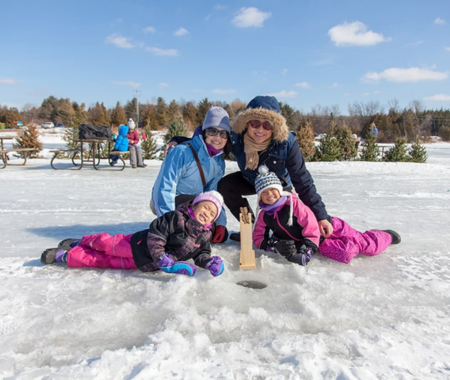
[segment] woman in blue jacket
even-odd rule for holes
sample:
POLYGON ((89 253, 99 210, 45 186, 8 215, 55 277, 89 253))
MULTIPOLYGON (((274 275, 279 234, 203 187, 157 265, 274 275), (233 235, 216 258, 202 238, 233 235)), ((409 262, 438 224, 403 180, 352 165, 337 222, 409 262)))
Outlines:
MULTIPOLYGON (((223 177, 225 170, 224 156, 227 156, 231 149, 229 138, 231 129, 228 113, 222 107, 212 107, 207 113, 201 128, 201 134, 196 135, 189 143, 179 145, 172 149, 164 160, 159 173, 153 187, 150 206, 152 210, 158 217, 169 211, 173 210, 181 204, 194 198, 202 192, 216 190, 219 180, 223 177)), ((215 224, 212 241, 214 244, 223 242, 229 237, 226 228, 226 215, 223 211, 215 224)))

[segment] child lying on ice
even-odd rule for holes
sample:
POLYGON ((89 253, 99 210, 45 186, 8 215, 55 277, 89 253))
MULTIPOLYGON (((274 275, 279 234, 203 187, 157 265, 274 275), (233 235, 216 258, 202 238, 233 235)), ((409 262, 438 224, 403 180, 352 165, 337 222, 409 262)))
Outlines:
POLYGON ((210 229, 222 210, 223 198, 217 191, 203 192, 195 198, 192 202, 183 204, 176 210, 169 212, 154 220, 148 229, 128 235, 118 234, 114 236, 104 233, 83 236, 81 239, 66 239, 60 242, 58 248, 50 248, 44 251, 41 256, 41 263, 50 264, 57 262, 65 263, 70 267, 81 267, 123 269, 139 269, 144 272, 159 270, 172 273, 194 276, 197 266, 207 269, 214 276, 219 276, 224 270, 223 260, 218 256, 211 256, 210 240, 212 235, 210 229), (186 261, 193 258, 195 265, 186 261))
POLYGON ((377 255, 384 251, 389 245, 400 243, 401 239, 397 232, 390 230, 370 230, 363 233, 354 229, 344 221, 336 217, 332 217, 333 234, 325 239, 321 238, 318 223, 312 211, 300 201, 296 193, 284 192, 280 181, 274 173, 268 172, 267 167, 261 166, 255 184, 258 200, 258 211, 253 233, 253 242, 257 248, 280 253, 290 261, 305 266, 317 251, 323 255, 340 262, 348 263, 360 253, 369 256, 377 255))

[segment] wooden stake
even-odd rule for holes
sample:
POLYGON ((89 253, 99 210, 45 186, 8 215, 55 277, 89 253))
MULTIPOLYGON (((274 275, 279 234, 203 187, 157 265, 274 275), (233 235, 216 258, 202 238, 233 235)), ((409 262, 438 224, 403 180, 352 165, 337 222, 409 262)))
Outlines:
POLYGON ((240 232, 241 240, 240 263, 240 270, 251 270, 256 268, 255 256, 255 252, 253 249, 252 237, 252 233, 251 212, 250 214, 245 206, 244 208, 240 208, 240 232))

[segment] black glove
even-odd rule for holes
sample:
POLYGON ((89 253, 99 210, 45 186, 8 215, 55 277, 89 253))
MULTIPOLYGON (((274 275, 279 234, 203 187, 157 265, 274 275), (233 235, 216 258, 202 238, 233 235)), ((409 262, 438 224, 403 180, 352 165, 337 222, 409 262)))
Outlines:
POLYGON ((311 247, 307 247, 303 244, 300 248, 299 252, 294 252, 296 253, 289 255, 291 256, 286 256, 287 260, 303 266, 306 266, 310 261, 314 252, 312 248, 311 247))
POLYGON ((294 240, 280 240, 272 238, 268 241, 267 246, 269 248, 271 248, 276 252, 286 257, 296 253, 297 251, 294 240))

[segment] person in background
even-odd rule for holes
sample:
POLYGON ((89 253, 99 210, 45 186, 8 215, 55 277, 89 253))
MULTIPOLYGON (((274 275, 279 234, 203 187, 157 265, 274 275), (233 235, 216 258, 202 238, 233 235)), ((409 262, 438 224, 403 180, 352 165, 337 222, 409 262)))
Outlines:
POLYGON ((46 249, 41 256, 42 264, 64 263, 73 268, 83 267, 119 269, 138 269, 144 272, 161 270, 165 272, 193 276, 196 271, 196 266, 209 270, 212 276, 218 276, 224 272, 224 264, 220 256, 211 256, 210 240, 212 235, 211 226, 220 214, 222 209, 223 199, 219 193, 212 191, 199 194, 193 201, 182 205, 176 210, 167 213, 153 220, 148 229, 128 235, 119 234, 112 236, 106 233, 86 235, 78 239, 71 238, 65 239, 59 243, 58 247, 46 249), (194 260, 195 265, 187 262, 190 258, 194 260))
MULTIPOLYGON (((202 125, 197 128, 201 131, 188 143, 179 145, 172 149, 164 160, 159 173, 153 186, 150 207, 153 213, 158 216, 174 209, 180 204, 194 198, 203 191, 217 190, 217 184, 224 174, 225 170, 225 158, 231 150, 229 139, 231 128, 228 114, 222 107, 212 107, 208 111, 202 125)), ((226 215, 223 211, 214 226, 212 243, 222 243, 228 239, 228 233, 226 226, 226 215)))
POLYGON ((289 261, 303 266, 307 265, 315 253, 319 252, 323 255, 339 262, 348 263, 360 253, 369 256, 377 255, 384 251, 390 244, 399 244, 401 240, 400 235, 392 230, 371 230, 364 232, 357 231, 340 218, 334 217, 329 217, 333 226, 333 232, 327 239, 321 236, 316 218, 310 209, 298 199, 297 194, 285 192, 279 179, 274 173, 268 172, 267 167, 263 166, 259 168, 259 173, 254 184, 257 195, 257 215, 253 233, 253 241, 256 247, 268 251, 276 251, 289 261))
POLYGON ((371 132, 377 139, 378 137, 378 128, 377 128, 375 123, 373 121, 370 126, 371 128, 371 132))
MULTIPOLYGON (((127 135, 129 131, 129 127, 125 125, 121 125, 119 126, 118 135, 115 141, 114 150, 119 151, 128 151, 129 142, 128 139, 127 135)), ((110 155, 110 165, 113 166, 117 164, 119 156, 115 155, 110 155)))
POLYGON ((129 131, 127 135, 129 141, 130 161, 132 168, 137 168, 135 167, 143 168, 147 166, 147 165, 143 163, 141 147, 139 143, 140 139, 135 123, 131 117, 128 121, 127 126, 129 127, 129 131))

